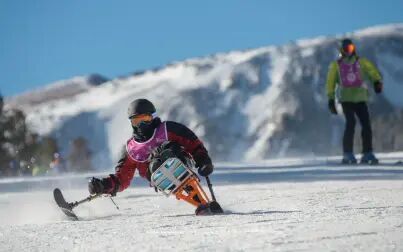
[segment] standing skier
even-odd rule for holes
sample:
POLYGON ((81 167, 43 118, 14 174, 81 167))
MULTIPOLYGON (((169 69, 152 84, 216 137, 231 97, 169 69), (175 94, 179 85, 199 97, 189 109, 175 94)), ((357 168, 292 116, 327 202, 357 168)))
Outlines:
POLYGON ((199 175, 204 176, 210 175, 213 171, 213 164, 204 145, 190 129, 183 125, 172 121, 166 121, 162 122, 156 115, 156 110, 153 104, 149 101, 145 99, 138 99, 129 104, 128 111, 128 117, 131 123, 133 130, 133 136, 127 141, 125 150, 115 169, 115 173, 103 179, 92 178, 89 183, 89 190, 90 194, 109 194, 113 196, 118 192, 125 190, 130 184, 136 169, 139 171, 140 176, 150 181, 151 169, 159 168, 152 164, 155 163, 159 164, 162 162, 155 162, 165 150, 169 150, 181 159, 190 154, 195 162, 199 175))
POLYGON ((357 163, 353 150, 353 144, 356 119, 355 116, 359 119, 362 129, 362 143, 363 145, 361 163, 379 163, 373 153, 372 142, 372 133, 369 113, 367 105, 369 93, 368 88, 372 85, 376 93, 381 93, 383 89, 382 78, 377 68, 367 59, 361 58, 357 55, 355 45, 351 39, 342 39, 340 47, 340 57, 337 61, 333 61, 330 65, 327 77, 326 87, 328 99, 328 106, 331 113, 337 114, 335 101, 336 85, 338 85, 339 91, 339 100, 341 103, 346 121, 345 129, 343 139, 343 157, 342 162, 350 164, 357 163))

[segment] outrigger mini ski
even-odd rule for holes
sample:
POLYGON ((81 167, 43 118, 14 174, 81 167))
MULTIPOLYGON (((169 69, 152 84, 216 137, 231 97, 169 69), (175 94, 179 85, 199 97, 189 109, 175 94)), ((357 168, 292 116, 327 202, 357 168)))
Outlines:
POLYGON ((100 195, 91 195, 86 198, 82 200, 70 203, 65 200, 63 195, 60 189, 56 188, 53 192, 54 198, 57 204, 64 214, 73 220, 78 220, 78 219, 77 215, 73 212, 73 208, 85 202, 87 202, 99 197, 100 195))
POLYGON ((173 194, 179 200, 183 200, 191 204, 196 207, 195 214, 198 215, 203 215, 223 213, 223 210, 216 200, 213 192, 211 183, 209 178, 206 177, 212 198, 211 201, 201 186, 199 177, 187 166, 178 158, 173 157, 167 159, 159 168, 155 170, 151 176, 151 184, 168 197, 173 194))

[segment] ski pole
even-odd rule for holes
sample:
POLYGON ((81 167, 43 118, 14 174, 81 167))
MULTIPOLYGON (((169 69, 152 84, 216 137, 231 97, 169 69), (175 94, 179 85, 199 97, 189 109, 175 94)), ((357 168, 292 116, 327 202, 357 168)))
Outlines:
POLYGON ((213 201, 217 201, 216 200, 213 190, 212 185, 208 176, 204 177, 206 178, 208 187, 212 197, 213 201))

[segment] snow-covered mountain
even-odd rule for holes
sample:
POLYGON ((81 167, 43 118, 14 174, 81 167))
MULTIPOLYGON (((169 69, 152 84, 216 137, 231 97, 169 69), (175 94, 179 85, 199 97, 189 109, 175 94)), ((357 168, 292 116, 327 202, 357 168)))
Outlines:
MULTIPOLYGON (((70 140, 75 137, 83 136, 88 139, 96 161, 105 168, 115 160, 124 142, 131 134, 131 128, 126 116, 127 105, 135 98, 148 98, 154 103, 162 120, 175 120, 183 123, 195 131, 198 136, 204 141, 215 160, 259 160, 274 156, 324 154, 340 151, 340 138, 343 128, 343 117, 331 117, 327 109, 327 98, 325 94, 325 80, 329 63, 337 57, 338 40, 343 36, 335 36, 301 40, 282 46, 271 46, 243 51, 235 51, 173 63, 157 70, 146 71, 122 78, 114 79, 97 86, 81 90, 73 94, 58 96, 56 100, 43 97, 43 101, 27 102, 19 96, 7 98, 7 104, 17 104, 27 112, 29 124, 40 134, 49 134, 57 137, 61 146, 66 149, 70 140)), ((383 126, 375 130, 375 142, 379 142, 378 150, 403 149, 403 140, 390 130, 392 125, 402 125, 401 109, 403 105, 403 23, 370 28, 345 35, 351 37, 357 44, 359 54, 375 62, 379 67, 384 77, 385 89, 383 94, 372 98, 371 108, 374 121, 383 126), (388 124, 383 125, 385 115, 389 118, 388 124), (384 143, 384 136, 389 142, 384 143)), ((24 94, 25 98, 38 94, 34 92, 24 94)))
POLYGON ((8 105, 14 107, 20 107, 24 109, 30 106, 35 106, 41 104, 50 102, 56 100, 62 99, 66 99, 81 93, 87 91, 93 87, 100 85, 108 81, 108 79, 98 74, 93 74, 86 76, 79 76, 66 80, 62 80, 51 84, 42 88, 39 88, 33 91, 30 91, 14 97, 8 100, 8 105))

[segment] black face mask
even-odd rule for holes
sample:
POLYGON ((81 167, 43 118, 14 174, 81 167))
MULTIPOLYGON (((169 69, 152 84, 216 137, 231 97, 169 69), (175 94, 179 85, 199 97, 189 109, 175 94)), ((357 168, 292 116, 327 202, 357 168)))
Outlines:
POLYGON ((159 118, 155 118, 150 122, 141 122, 135 126, 132 126, 133 130, 133 133, 135 140, 142 142, 144 142, 150 139, 152 136, 154 132, 154 131, 159 124, 160 122, 159 118))

